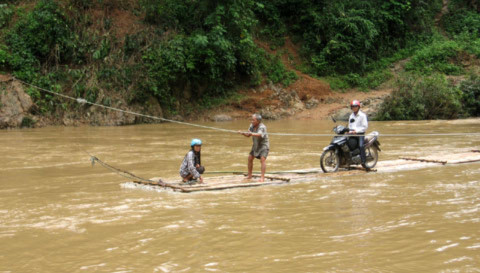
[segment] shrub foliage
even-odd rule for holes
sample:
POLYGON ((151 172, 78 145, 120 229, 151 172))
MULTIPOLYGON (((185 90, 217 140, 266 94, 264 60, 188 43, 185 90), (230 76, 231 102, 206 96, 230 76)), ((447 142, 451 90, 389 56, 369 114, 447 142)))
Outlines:
POLYGON ((462 93, 459 89, 447 81, 446 77, 440 74, 435 74, 428 77, 424 77, 413 74, 406 74, 397 81, 397 87, 392 93, 390 97, 385 100, 377 117, 378 120, 413 120, 436 119, 450 119, 459 117, 463 114, 461 105, 462 93))
MULTIPOLYGON (((341 0, 337 1, 315 0, 206 0, 199 1, 169 0, 114 1, 110 0, 38 0, 29 5, 20 5, 20 1, 3 1, 0 5, 0 69, 42 87, 65 92, 109 105, 116 102, 104 94, 114 92, 126 98, 129 103, 142 103, 153 97, 159 100, 164 108, 174 113, 187 103, 208 105, 227 97, 239 86, 251 86, 266 82, 289 84, 297 80, 297 75, 284 66, 279 55, 268 52, 257 45, 259 40, 266 40, 273 50, 281 45, 287 35, 300 45, 304 64, 302 71, 331 79, 332 87, 341 89, 356 86, 363 90, 374 88, 392 77, 388 67, 391 63, 407 57, 412 57, 405 67, 413 73, 425 75, 425 80, 415 76, 399 85, 399 92, 407 92, 415 102, 419 94, 443 97, 441 106, 447 105, 444 114, 433 113, 428 100, 413 104, 396 114, 385 111, 385 118, 453 117, 457 115, 456 102, 465 103, 471 113, 477 113, 475 101, 478 94, 474 78, 455 90, 435 73, 455 75, 465 73, 461 56, 480 56, 478 1, 462 0, 450 0, 449 12, 441 22, 450 40, 433 35, 435 26, 435 16, 441 10, 442 0, 341 0), (136 15, 142 30, 124 35, 115 32, 116 21, 111 16, 113 9, 136 15), (431 86, 442 87, 440 94, 432 93, 431 86), (401 88, 402 84, 416 89, 415 93, 401 88), (458 89, 464 94, 458 99, 458 89), (447 97, 453 100, 447 104, 447 97)), ((42 112, 55 112, 58 100, 34 90, 29 91, 42 112)), ((403 103, 390 102, 391 106, 402 107, 403 103)))

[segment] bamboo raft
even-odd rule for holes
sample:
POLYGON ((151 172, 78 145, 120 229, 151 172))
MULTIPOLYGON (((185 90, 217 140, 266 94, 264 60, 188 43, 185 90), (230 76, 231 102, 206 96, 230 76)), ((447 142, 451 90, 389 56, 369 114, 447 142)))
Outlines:
MULTIPOLYGON (((209 177, 204 177, 203 183, 188 184, 181 182, 180 178, 169 180, 163 180, 157 177, 144 181, 133 181, 124 183, 124 188, 141 188, 173 190, 173 191, 186 193, 204 191, 209 191, 263 186, 270 185, 279 185, 293 183, 306 182, 333 177, 356 175, 366 173, 363 168, 353 167, 354 168, 344 169, 334 173, 323 173, 320 168, 305 169, 280 172, 275 172, 274 175, 266 175, 264 183, 257 180, 261 175, 254 174, 253 179, 247 180, 245 173, 232 173, 232 175, 225 175, 209 177)), ((397 171, 419 169, 454 164, 463 164, 467 163, 480 162, 480 154, 476 149, 468 152, 453 154, 439 154, 422 157, 402 157, 396 160, 381 161, 377 163, 376 169, 370 170, 370 172, 395 172, 397 171)))

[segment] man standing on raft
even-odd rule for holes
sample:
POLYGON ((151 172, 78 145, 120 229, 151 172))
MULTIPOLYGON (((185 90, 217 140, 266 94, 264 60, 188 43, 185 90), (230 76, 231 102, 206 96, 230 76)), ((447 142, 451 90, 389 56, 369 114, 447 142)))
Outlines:
POLYGON ((248 174, 247 179, 252 179, 253 163, 254 158, 260 159, 261 163, 261 177, 260 182, 263 182, 265 174, 266 168, 266 159, 268 155, 269 151, 269 143, 266 126, 262 122, 262 117, 258 114, 252 115, 251 124, 247 132, 243 132, 239 131, 239 133, 247 137, 252 137, 253 143, 248 159, 248 174))

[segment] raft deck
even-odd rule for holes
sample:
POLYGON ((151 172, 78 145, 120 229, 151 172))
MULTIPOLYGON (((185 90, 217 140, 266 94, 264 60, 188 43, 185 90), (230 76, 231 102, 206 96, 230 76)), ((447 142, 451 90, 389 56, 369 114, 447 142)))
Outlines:
MULTIPOLYGON (((228 175, 209 177, 204 177, 203 183, 188 184, 181 182, 181 179, 177 178, 173 180, 162 180, 158 177, 150 179, 150 181, 133 181, 125 183, 132 187, 151 187, 167 189, 179 192, 187 193, 191 192, 221 190, 236 188, 254 187, 270 185, 277 185, 302 182, 314 181, 319 179, 331 177, 346 176, 365 173, 364 168, 355 167, 347 169, 343 169, 338 172, 332 173, 323 173, 320 168, 307 169, 278 172, 274 175, 266 175, 264 183, 258 181, 260 175, 255 174, 251 180, 246 180, 246 173, 235 173, 232 175, 228 175)), ((467 163, 480 162, 480 153, 477 149, 469 152, 453 154, 439 154, 421 157, 402 157, 396 160, 381 161, 377 163, 376 169, 371 170, 370 172, 393 172, 405 170, 419 169, 452 164, 463 164, 467 163)))

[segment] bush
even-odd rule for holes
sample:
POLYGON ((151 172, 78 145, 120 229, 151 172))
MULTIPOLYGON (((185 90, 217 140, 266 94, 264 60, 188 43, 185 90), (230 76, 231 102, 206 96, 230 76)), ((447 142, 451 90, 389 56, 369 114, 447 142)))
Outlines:
POLYGON ((172 28, 172 23, 178 32, 175 36, 165 38, 151 47, 143 54, 144 68, 147 73, 142 85, 141 89, 156 96, 164 106, 171 107, 178 98, 194 101, 216 97, 226 97, 234 85, 249 81, 257 85, 261 80, 262 73, 273 82, 281 82, 288 85, 297 78, 296 74, 286 69, 278 57, 273 57, 257 47, 253 41, 252 30, 257 23, 253 10, 256 6, 256 1, 225 1, 220 4, 215 1, 201 1, 189 3, 170 0, 162 2, 147 0, 143 2, 147 13, 146 21, 160 25, 167 29, 172 28))
POLYGON ((387 70, 374 70, 374 71, 367 73, 363 76, 356 73, 350 73, 346 75, 340 75, 333 77, 327 77, 327 81, 328 81, 332 90, 343 90, 358 87, 361 91, 365 91, 376 88, 386 81, 390 79, 393 75, 387 70))
POLYGON ((273 83, 281 83, 285 86, 287 86, 294 82, 298 79, 298 75, 294 72, 287 69, 283 64, 279 56, 266 55, 267 60, 263 69, 266 71, 267 78, 273 83))
POLYGON ((406 74, 398 80, 396 89, 392 92, 391 96, 384 101, 376 118, 379 120, 412 120, 435 119, 452 119, 461 116, 462 112, 461 103, 462 93, 459 89, 448 82, 444 76, 437 74, 427 77, 410 74, 406 74))
POLYGON ((4 26, 8 25, 14 13, 14 10, 6 4, 0 4, 0 28, 4 27, 4 26))
POLYGON ((415 71, 425 75, 429 75, 435 72, 440 72, 449 75, 460 75, 464 69, 455 63, 459 63, 458 58, 459 53, 463 51, 462 47, 455 41, 438 40, 420 50, 418 50, 404 68, 408 71, 415 71))
POLYGON ((23 119, 22 119, 20 127, 23 128, 32 128, 35 124, 36 123, 35 120, 34 121, 31 117, 25 116, 27 117, 23 117, 23 119))
MULTIPOLYGON (((55 110, 57 105, 61 105, 62 99, 57 96, 47 93, 43 92, 36 88, 30 87, 25 90, 30 96, 35 103, 41 113, 44 114, 53 113, 55 110)), ((44 76, 37 74, 33 75, 35 76, 31 82, 33 85, 49 90, 59 93, 62 93, 62 88, 60 84, 61 79, 65 78, 62 75, 54 73, 50 73, 44 76)))
POLYGON ((52 0, 42 0, 36 6, 34 10, 28 13, 18 21, 12 30, 8 32, 5 39, 10 55, 8 59, 9 65, 13 70, 17 71, 16 76, 25 80, 31 81, 40 64, 50 61, 57 63, 66 62, 71 55, 74 43, 72 39, 71 30, 68 22, 56 3, 52 0))
POLYGON ((473 75, 467 80, 461 82, 460 89, 462 92, 462 98, 463 104, 465 108, 466 113, 471 116, 480 116, 480 77, 477 75, 473 75))
POLYGON ((444 28, 451 36, 455 36, 459 33, 466 32, 470 37, 474 38, 478 38, 480 34, 480 14, 474 10, 470 8, 461 8, 451 7, 449 13, 445 15, 442 19, 442 24, 444 28))
POLYGON ((4 45, 0 44, 0 68, 5 69, 9 63, 9 58, 10 56, 8 52, 8 48, 4 45))
POLYGON ((262 7, 255 10, 264 27, 260 34, 266 33, 271 37, 275 37, 275 33, 286 34, 285 25, 288 26, 288 32, 302 42, 302 51, 317 75, 328 75, 356 73, 363 76, 367 72, 372 71, 369 65, 383 57, 390 56, 400 49, 404 48, 412 38, 424 33, 430 33, 435 14, 441 9, 441 0, 427 1, 418 0, 406 1, 388 1, 378 0, 366 1, 342 0, 338 1, 286 0, 258 0, 262 7))

